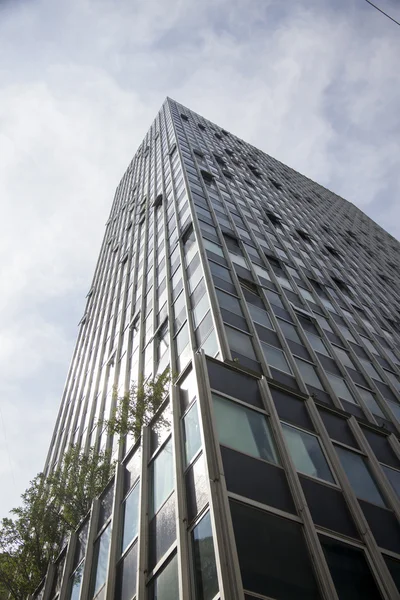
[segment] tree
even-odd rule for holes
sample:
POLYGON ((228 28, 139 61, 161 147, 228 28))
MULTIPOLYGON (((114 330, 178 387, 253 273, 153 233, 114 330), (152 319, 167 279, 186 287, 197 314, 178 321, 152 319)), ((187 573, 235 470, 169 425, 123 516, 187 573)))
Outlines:
POLYGON ((72 446, 65 454, 60 468, 50 475, 47 479, 47 484, 55 504, 60 507, 59 511, 60 517, 68 531, 74 530, 90 509, 92 500, 101 493, 114 472, 114 465, 111 461, 110 452, 97 452, 91 447, 87 454, 83 454, 77 446, 72 446))
MULTIPOLYGON (((139 384, 133 382, 129 391, 119 398, 116 398, 116 404, 114 412, 110 419, 105 423, 110 434, 124 436, 128 434, 132 434, 136 440, 140 436, 143 426, 148 424, 165 399, 171 379, 169 368, 163 372, 163 373, 152 379, 139 384)), ((164 426, 167 424, 162 416, 157 426, 164 426)))
POLYGON ((73 445, 65 454, 59 468, 47 478, 42 474, 36 476, 22 495, 22 505, 10 511, 14 518, 3 518, 0 527, 0 596, 14 600, 23 600, 34 591, 45 575, 49 564, 55 558, 62 548, 66 535, 74 530, 89 510, 93 499, 103 490, 113 472, 109 453, 96 453, 92 448, 86 456, 73 445))

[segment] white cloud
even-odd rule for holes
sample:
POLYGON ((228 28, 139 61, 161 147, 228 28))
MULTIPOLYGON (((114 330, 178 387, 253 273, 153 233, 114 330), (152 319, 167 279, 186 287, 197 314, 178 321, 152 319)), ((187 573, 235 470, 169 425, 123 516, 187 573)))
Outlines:
MULTIPOLYGON (((0 333, 4 341, 0 353, 0 393, 16 483, 14 490, 7 458, 1 460, 3 480, 11 481, 1 500, 0 515, 13 505, 30 478, 42 467, 58 407, 85 296, 91 280, 111 202, 118 181, 166 95, 171 96, 366 209, 396 235, 400 236, 398 194, 399 119, 398 112, 400 85, 396 77, 399 40, 397 29, 355 0, 333 9, 330 2, 300 2, 283 6, 279 1, 229 0, 194 2, 183 1, 74 0, 59 4, 50 0, 22 1, 3 5, 0 27, 0 53, 8 58, 7 67, 2 67, 0 89, 0 194, 2 206, 0 238, 1 284, 0 305, 3 316, 0 333)), ((0 429, 0 451, 2 458, 6 450, 0 429)))

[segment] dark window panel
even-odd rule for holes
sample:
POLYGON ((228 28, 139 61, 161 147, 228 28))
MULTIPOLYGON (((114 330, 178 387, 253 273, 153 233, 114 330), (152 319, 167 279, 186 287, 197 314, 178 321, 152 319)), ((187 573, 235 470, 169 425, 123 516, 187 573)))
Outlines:
POLYGON ((276 407, 279 416, 281 420, 285 420, 310 430, 314 432, 314 428, 310 418, 304 401, 280 390, 271 387, 270 391, 276 407))
POLYGON ((352 447, 358 448, 358 444, 357 444, 349 426, 346 418, 337 415, 331 412, 319 408, 319 413, 331 439, 336 440, 352 447))
POLYGON ((227 487, 229 491, 273 507, 295 514, 296 512, 284 471, 278 467, 237 452, 234 450, 221 446, 221 450, 227 487))
POLYGON ((387 438, 385 435, 382 435, 368 428, 364 427, 363 426, 362 430, 374 453, 379 461, 398 469, 400 468, 400 462, 393 451, 387 438))
POLYGON ((235 397, 255 406, 262 407, 261 395, 259 389, 258 380, 248 375, 233 370, 223 366, 223 364, 208 360, 207 363, 208 373, 211 387, 229 395, 235 397))
POLYGON ((188 516, 189 522, 192 521, 205 505, 208 501, 208 489, 207 482, 204 459, 202 453, 196 460, 195 462, 187 472, 185 476, 188 516))
POLYGON ((335 585, 339 600, 382 600, 382 597, 378 590, 377 585, 373 577, 363 551, 327 537, 321 535, 320 539, 327 562, 335 585))
POLYGON ((157 514, 149 523, 149 569, 151 570, 157 563, 176 539, 176 528, 175 505, 175 494, 173 493, 157 514))
POLYGON ((116 579, 116 587, 115 600, 131 600, 134 596, 136 592, 137 570, 137 555, 138 545, 136 542, 124 558, 119 564, 117 568, 116 579))
POLYGON ((316 600, 322 597, 318 589, 312 568, 301 526, 293 522, 231 500, 230 505, 244 589, 280 600, 298 600, 302 598, 309 600, 316 600))
POLYGON ((360 504, 366 518, 373 534, 379 546, 397 553, 400 553, 400 526, 393 512, 389 510, 364 501, 360 500, 360 504))
POLYGON ((397 560, 391 557, 384 555, 383 556, 383 557, 389 570, 392 577, 399 592, 400 592, 400 561, 397 560))
POLYGON ((343 534, 355 538, 359 538, 359 535, 343 496, 342 492, 304 477, 300 475, 300 480, 314 523, 320 526, 343 534))

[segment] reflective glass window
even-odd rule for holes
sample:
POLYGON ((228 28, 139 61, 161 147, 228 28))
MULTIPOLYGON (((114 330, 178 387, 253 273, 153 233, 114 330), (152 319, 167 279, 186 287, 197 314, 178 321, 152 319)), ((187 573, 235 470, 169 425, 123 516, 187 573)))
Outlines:
POLYGON ((150 508, 151 516, 155 514, 173 490, 174 485, 173 464, 173 454, 172 441, 171 438, 150 465, 150 481, 151 487, 150 508))
POLYGON ((247 306, 253 321, 258 323, 269 328, 273 329, 272 323, 267 312, 258 307, 251 303, 247 303, 247 306))
POLYGON ((380 506, 385 506, 385 503, 371 474, 368 468, 364 457, 341 447, 337 446, 336 449, 343 467, 355 494, 361 499, 371 502, 380 506))
POLYGON ((277 348, 261 342, 261 346, 267 363, 270 366, 277 369, 291 374, 292 372, 289 365, 285 355, 283 351, 277 348))
POLYGON ((382 597, 377 588, 376 583, 371 573, 363 551, 328 537, 320 536, 320 539, 327 563, 329 567, 339 600, 381 600, 382 597))
POLYGON ((317 437, 304 431, 298 429, 286 424, 282 423, 283 432, 291 457, 297 470, 308 475, 329 481, 334 482, 332 474, 321 448, 320 443, 317 437))
POLYGON ((183 428, 183 435, 186 465, 188 465, 199 449, 201 445, 200 429, 199 425, 198 410, 197 402, 195 402, 182 420, 183 428))
POLYGON ((94 545, 94 549, 92 571, 92 592, 91 596, 94 597, 99 590, 106 583, 108 564, 108 558, 111 535, 111 524, 107 526, 107 527, 96 541, 94 545))
POLYGON ((299 369, 300 373, 304 380, 306 384, 317 388, 322 390, 324 389, 320 380, 313 365, 307 362, 297 358, 295 358, 296 363, 299 369))
POLYGON ((378 405, 373 394, 368 390, 357 386, 358 393, 359 393, 367 406, 372 413, 383 418, 385 418, 384 414, 378 405))
POLYGON ((305 333, 309 342, 311 346, 315 351, 330 357, 330 354, 324 342, 320 337, 313 334, 307 331, 305 331, 305 333))
POLYGON ((262 414, 219 396, 213 393, 214 411, 218 435, 220 443, 241 452, 278 464, 278 460, 271 433, 265 416, 262 414))
POLYGON ((337 396, 355 404, 357 403, 346 383, 343 379, 334 375, 330 373, 326 373, 327 378, 329 381, 334 391, 337 396))
POLYGON ((196 594, 196 600, 212 600, 217 593, 219 588, 215 560, 213 537, 211 526, 210 512, 209 511, 192 531, 192 539, 194 559, 195 584, 196 594))
POLYGON ((133 489, 123 504, 122 510, 123 514, 123 530, 122 553, 126 549, 132 540, 136 537, 138 530, 139 497, 140 495, 140 486, 138 483, 133 489))
POLYGON ((381 466, 383 470, 394 490, 400 499, 400 471, 390 468, 384 465, 381 465, 381 466))
POLYGON ((281 329, 286 339, 292 340, 293 341, 299 344, 303 344, 297 332, 297 328, 295 327, 291 324, 284 320, 278 318, 278 322, 281 329))
POLYGON ((227 335, 230 348, 234 351, 250 358, 255 359, 255 355, 251 339, 251 337, 237 330, 227 326, 225 326, 225 330, 227 335))
POLYGON ((179 597, 179 589, 177 563, 177 556, 175 555, 163 569, 154 579, 149 586, 149 600, 177 600, 179 597))

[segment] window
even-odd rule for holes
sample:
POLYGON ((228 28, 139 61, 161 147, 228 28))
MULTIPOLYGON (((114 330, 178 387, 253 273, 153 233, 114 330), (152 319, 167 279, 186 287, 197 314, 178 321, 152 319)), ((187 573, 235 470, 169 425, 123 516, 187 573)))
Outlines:
POLYGON ((319 337, 307 331, 305 331, 305 333, 310 344, 314 351, 318 352, 327 356, 331 356, 323 340, 319 337))
POLYGON ((375 415, 385 418, 384 414, 378 405, 373 394, 368 390, 357 386, 357 389, 369 410, 375 415))
POLYGON ((261 345, 265 359, 268 365, 272 367, 287 373, 292 374, 292 372, 290 368, 285 355, 283 351, 277 348, 261 342, 261 345))
POLYGON ((70 584, 70 589, 69 600, 79 600, 82 580, 84 567, 86 562, 83 561, 75 571, 71 577, 70 584))
POLYGON ((214 407, 214 411, 219 441, 223 445, 228 446, 240 452, 278 464, 278 460, 272 437, 266 418, 263 414, 252 410, 219 396, 213 394, 214 407))
POLYGON ((209 511, 192 531, 192 540, 194 559, 195 585, 196 593, 196 600, 212 600, 217 593, 219 588, 215 561, 215 557, 211 524, 210 514, 209 511))
POLYGON ((247 301, 247 306, 253 321, 258 323, 271 329, 273 329, 272 323, 268 314, 268 313, 257 306, 248 302, 247 301))
POLYGON ((336 450, 338 454, 344 470, 349 480, 351 487, 358 498, 371 502, 380 506, 385 507, 385 503, 370 473, 366 463, 366 459, 360 455, 345 449, 337 446, 336 450))
POLYGON ((297 523, 235 501, 230 501, 231 512, 243 585, 245 589, 260 594, 280 600, 319 600, 321 596, 316 583, 301 526, 297 523))
POLYGON ((177 556, 175 555, 163 569, 154 579, 149 586, 149 600, 177 600, 179 597, 179 590, 177 564, 177 556))
POLYGON ((108 566, 108 558, 111 535, 111 524, 107 526, 107 527, 96 541, 94 545, 94 549, 92 571, 92 583, 91 587, 92 591, 91 596, 93 598, 100 589, 106 582, 108 566))
POLYGON ((239 300, 238 298, 232 295, 226 293, 218 289, 216 289, 217 298, 221 307, 238 315, 242 315, 242 312, 239 300))
POLYGON ((227 326, 225 326, 225 330, 228 338, 229 345, 232 351, 236 352, 240 354, 255 360, 256 358, 252 344, 251 337, 237 330, 227 326))
POLYGON ((302 473, 328 481, 333 483, 334 481, 332 474, 321 448, 320 443, 317 437, 286 424, 282 423, 283 433, 292 459, 297 470, 302 473))
POLYGON ((333 333, 333 331, 327 320, 322 316, 317 313, 314 313, 315 318, 318 322, 322 329, 333 333))
POLYGON ((139 505, 140 487, 139 482, 133 489, 123 504, 123 530, 122 551, 123 553, 132 540, 136 537, 138 530, 138 521, 139 505))
POLYGON ((386 476, 394 490, 400 499, 400 471, 390 468, 384 465, 381 465, 382 468, 386 476))
POLYGON ((183 433, 185 456, 186 465, 188 465, 191 461, 199 449, 201 445, 200 430, 199 426, 197 402, 195 402, 182 420, 183 428, 183 433))
POLYGON ((301 375, 303 378, 306 384, 319 389, 324 391, 324 389, 320 380, 313 365, 305 361, 295 358, 296 363, 301 375))
POLYGON ((304 299, 315 303, 315 300, 312 294, 306 289, 299 286, 298 288, 301 295, 304 299))
POLYGON ((374 579, 370 570, 363 551, 359 549, 325 536, 320 536, 321 543, 339 599, 340 600, 381 600, 382 597, 378 590, 374 579))
POLYGON ((150 517, 155 514, 173 490, 174 485, 173 464, 173 459, 172 440, 170 439, 151 464, 150 469, 150 483, 151 487, 150 502, 150 517))
POLYGON ((329 373, 326 373, 327 378, 337 396, 354 404, 357 403, 350 391, 345 381, 341 378, 336 376, 329 373))
POLYGON ((295 327, 291 324, 284 320, 278 318, 278 322, 281 329, 286 339, 291 340, 299 344, 303 344, 297 332, 297 328, 295 327))
POLYGON ((221 257, 225 257, 223 252, 222 247, 204 238, 203 242, 205 249, 221 257))
POLYGON ((135 595, 136 591, 137 567, 137 561, 138 545, 136 542, 130 549, 117 567, 116 582, 116 589, 115 600, 130 600, 135 595))
POLYGON ((368 361, 364 359, 360 358, 360 361, 363 366, 365 370, 371 378, 381 381, 382 381, 382 379, 372 364, 368 361))
POLYGON ((333 346, 333 349, 336 356, 343 364, 344 365, 353 369, 355 369, 355 367, 348 353, 344 350, 336 346, 333 346))

